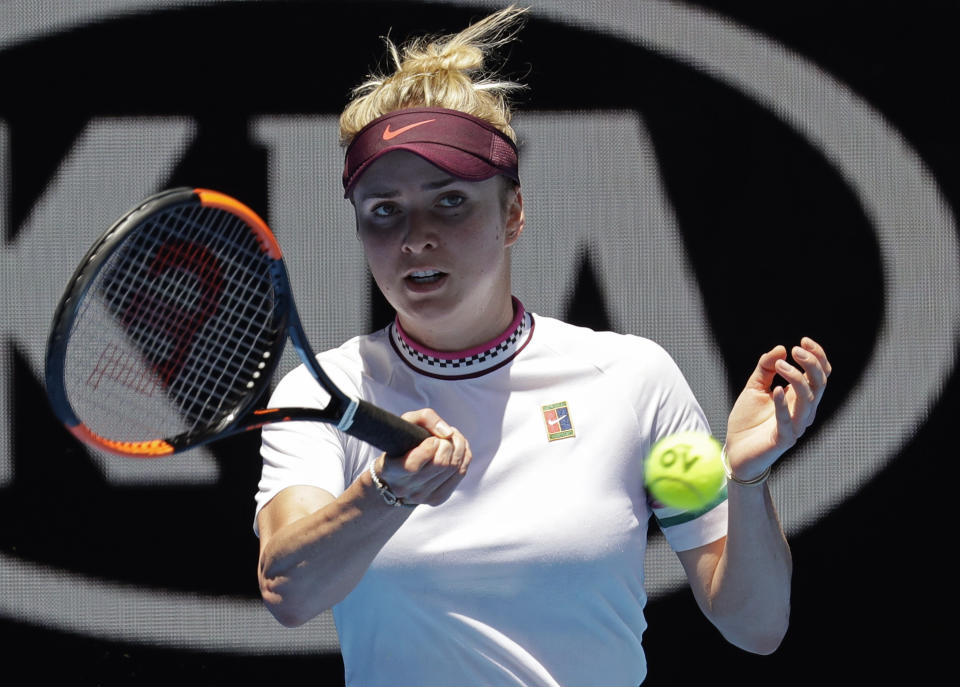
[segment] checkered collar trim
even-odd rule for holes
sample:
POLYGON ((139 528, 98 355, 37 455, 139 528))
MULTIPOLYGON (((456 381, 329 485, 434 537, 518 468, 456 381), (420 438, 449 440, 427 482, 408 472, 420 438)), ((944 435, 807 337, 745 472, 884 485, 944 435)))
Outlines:
POLYGON ((518 300, 514 299, 515 315, 513 322, 503 335, 476 348, 460 352, 441 352, 428 349, 410 339, 403 330, 398 320, 391 324, 389 333, 392 346, 405 363, 421 374, 442 379, 464 379, 484 375, 509 363, 528 343, 532 334, 534 322, 518 300))

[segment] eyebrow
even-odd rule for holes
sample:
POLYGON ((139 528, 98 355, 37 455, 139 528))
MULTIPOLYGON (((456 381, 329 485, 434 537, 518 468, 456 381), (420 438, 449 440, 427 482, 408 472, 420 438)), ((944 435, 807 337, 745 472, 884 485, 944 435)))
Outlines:
MULTIPOLYGON (((419 190, 426 191, 436 190, 458 182, 457 178, 450 176, 422 184, 419 190)), ((377 199, 388 199, 400 195, 399 191, 394 190, 390 191, 382 191, 374 189, 361 196, 360 200, 377 199)))

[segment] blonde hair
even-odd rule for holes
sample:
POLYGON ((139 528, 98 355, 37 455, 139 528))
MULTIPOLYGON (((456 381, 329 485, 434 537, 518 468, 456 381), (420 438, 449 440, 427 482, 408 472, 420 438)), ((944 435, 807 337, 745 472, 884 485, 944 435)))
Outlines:
POLYGON ((388 37, 384 39, 396 70, 390 75, 372 75, 352 91, 352 99, 340 116, 340 141, 346 146, 362 128, 378 117, 393 111, 414 107, 440 107, 464 112, 484 119, 515 141, 517 137, 510 125, 511 113, 507 95, 523 85, 502 79, 484 69, 485 60, 495 50, 512 41, 522 27, 523 16, 529 10, 511 5, 471 25, 459 33, 434 38, 422 37, 411 41, 399 49, 388 37))

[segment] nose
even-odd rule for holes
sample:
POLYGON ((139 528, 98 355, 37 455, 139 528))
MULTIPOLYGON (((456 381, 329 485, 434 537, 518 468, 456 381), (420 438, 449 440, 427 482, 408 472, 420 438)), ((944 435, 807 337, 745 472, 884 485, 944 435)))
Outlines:
POLYGON ((435 249, 439 244, 439 235, 434 224, 420 213, 414 212, 409 215, 406 223, 402 249, 404 253, 415 254, 435 249))

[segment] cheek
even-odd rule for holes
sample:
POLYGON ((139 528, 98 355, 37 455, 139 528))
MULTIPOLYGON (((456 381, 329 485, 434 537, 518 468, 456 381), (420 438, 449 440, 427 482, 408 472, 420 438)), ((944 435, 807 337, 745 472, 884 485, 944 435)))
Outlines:
POLYGON ((388 258, 390 251, 383 240, 375 240, 368 236, 361 235, 360 238, 365 258, 370 270, 374 277, 379 283, 379 278, 386 267, 388 258))
POLYGON ((501 212, 491 212, 477 218, 465 232, 464 241, 470 244, 476 249, 488 252, 501 250, 504 246, 505 225, 501 212))

